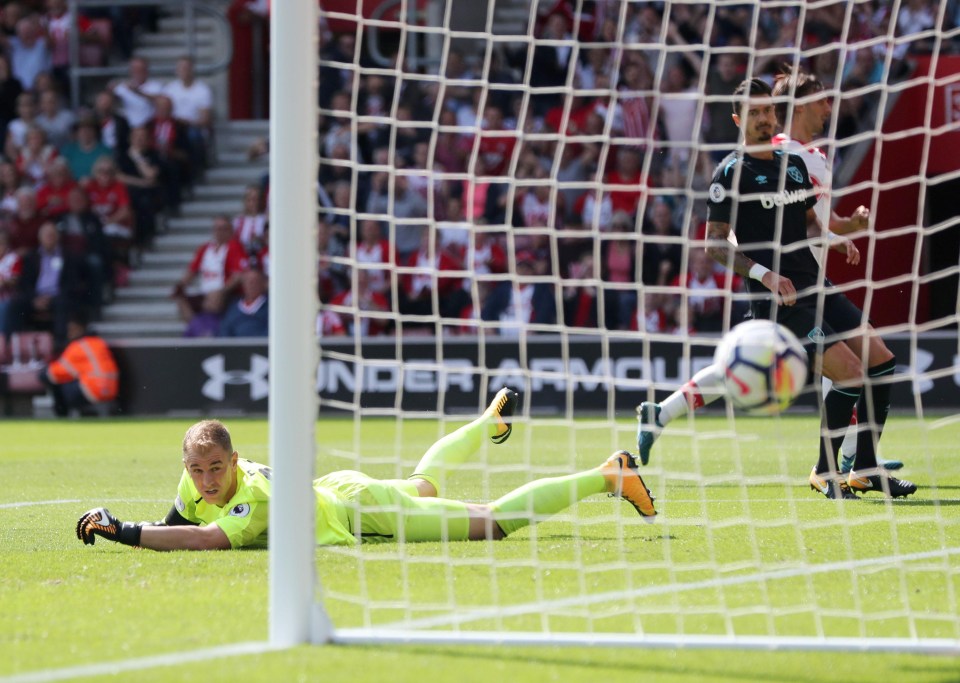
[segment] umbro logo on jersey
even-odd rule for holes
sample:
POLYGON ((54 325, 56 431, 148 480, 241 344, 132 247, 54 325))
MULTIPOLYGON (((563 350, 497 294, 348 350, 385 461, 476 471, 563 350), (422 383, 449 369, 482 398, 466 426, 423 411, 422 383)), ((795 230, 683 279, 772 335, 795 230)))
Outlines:
POLYGON ((784 190, 778 193, 760 195, 760 201, 763 208, 768 209, 805 201, 808 195, 806 189, 798 189, 800 190, 790 191, 784 190))
POLYGON ((803 183, 803 175, 797 167, 793 166, 788 166, 787 171, 788 176, 794 181, 798 183, 803 183))
POLYGON ((760 175, 756 176, 755 181, 758 184, 766 184, 767 182, 767 176, 763 175, 760 175))

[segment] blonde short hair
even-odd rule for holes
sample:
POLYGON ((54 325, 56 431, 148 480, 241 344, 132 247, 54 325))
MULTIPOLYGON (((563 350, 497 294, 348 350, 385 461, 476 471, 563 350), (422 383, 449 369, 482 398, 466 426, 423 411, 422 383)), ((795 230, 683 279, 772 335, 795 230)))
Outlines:
POLYGON ((232 441, 228 430, 222 423, 216 420, 204 420, 193 425, 188 429, 183 440, 182 448, 184 459, 190 453, 204 455, 215 447, 219 447, 229 454, 233 453, 232 441))

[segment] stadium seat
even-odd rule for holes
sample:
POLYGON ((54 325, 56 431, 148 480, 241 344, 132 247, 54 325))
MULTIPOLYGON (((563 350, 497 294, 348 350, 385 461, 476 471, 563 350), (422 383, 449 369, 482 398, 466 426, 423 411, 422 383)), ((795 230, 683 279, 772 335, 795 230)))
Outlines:
POLYGON ((48 332, 19 332, 11 335, 8 341, 0 336, 0 392, 3 396, 5 413, 9 415, 13 413, 13 399, 17 396, 24 396, 28 397, 45 393, 46 389, 39 377, 39 372, 53 359, 53 336, 48 332))

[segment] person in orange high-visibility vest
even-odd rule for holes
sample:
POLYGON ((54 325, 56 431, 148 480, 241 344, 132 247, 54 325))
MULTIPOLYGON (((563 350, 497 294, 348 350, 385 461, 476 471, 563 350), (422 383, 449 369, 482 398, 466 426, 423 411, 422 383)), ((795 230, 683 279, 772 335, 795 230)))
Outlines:
POLYGON ((50 363, 41 373, 41 379, 50 389, 54 399, 54 411, 59 416, 67 416, 72 408, 83 414, 88 407, 109 403, 117 398, 118 390, 118 369, 111 351, 103 339, 88 332, 85 316, 81 311, 70 313, 67 328, 68 344, 60 356, 50 363))

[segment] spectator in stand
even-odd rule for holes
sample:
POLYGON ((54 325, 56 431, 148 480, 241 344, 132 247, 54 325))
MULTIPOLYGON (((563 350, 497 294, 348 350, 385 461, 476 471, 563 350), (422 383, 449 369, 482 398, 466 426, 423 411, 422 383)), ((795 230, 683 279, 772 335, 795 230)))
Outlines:
POLYGON ((400 274, 399 309, 402 315, 430 316, 434 314, 434 299, 436 299, 436 310, 441 318, 460 319, 470 302, 470 297, 463 287, 463 277, 437 277, 438 272, 447 271, 464 271, 465 252, 455 243, 433 245, 430 232, 425 232, 422 238, 420 249, 400 265, 412 270, 400 274))
POLYGON ((529 228, 549 228, 562 229, 563 223, 564 209, 561 195, 555 192, 554 184, 550 180, 548 171, 539 165, 534 168, 533 177, 539 184, 524 188, 518 194, 518 198, 520 218, 523 226, 529 228))
MULTIPOLYGON (((253 119, 258 108, 262 109, 262 114, 266 117, 268 110, 269 38, 270 29, 269 20, 269 6, 265 2, 246 0, 232 0, 227 11, 227 17, 230 22, 233 41, 233 58, 229 65, 230 119, 253 119), (254 102, 253 80, 257 73, 256 66, 258 62, 263 68, 259 73, 263 75, 262 102, 254 102), (253 37, 254 31, 258 31, 261 37, 259 54, 255 54, 253 37)), ((352 58, 345 61, 352 64, 352 58)), ((325 79, 321 79, 322 86, 325 79)))
MULTIPOLYGON (((326 63, 321 67, 319 82, 319 104, 321 108, 329 109, 334 95, 338 91, 351 89, 355 72, 348 67, 354 63, 356 51, 356 37, 353 31, 347 31, 336 35, 333 39, 322 46, 320 57, 326 63), (340 63, 342 66, 331 64, 330 62, 340 63)), ((249 73, 245 75, 249 81, 249 73)))
POLYGON ((263 247, 265 226, 268 219, 263 199, 263 194, 259 185, 252 184, 245 187, 242 212, 235 216, 232 223, 234 231, 234 237, 241 243, 248 254, 256 254, 263 247))
POLYGON ((12 71, 25 89, 29 90, 34 88, 37 77, 40 73, 49 73, 52 68, 51 54, 37 15, 29 14, 16 22, 16 35, 8 40, 12 71))
POLYGON ((163 200, 161 184, 161 161, 150 145, 150 133, 146 127, 136 126, 131 129, 129 145, 126 149, 117 153, 118 180, 126 186, 134 216, 134 242, 138 247, 145 248, 151 246, 156 230, 157 213, 163 206, 163 200))
POLYGON ((65 338, 68 343, 60 356, 49 364, 41 373, 40 378, 53 394, 55 414, 60 417, 66 417, 71 410, 76 410, 82 415, 93 406, 108 406, 117 398, 119 387, 119 374, 115 360, 106 342, 100 337, 90 332, 87 326, 87 318, 81 310, 73 310, 68 315, 65 338))
POLYGON ((4 223, 9 217, 16 213, 18 205, 17 192, 22 186, 21 179, 15 165, 11 161, 0 159, 0 224, 4 223))
MULTIPOLYGON (((597 181, 597 164, 600 146, 596 143, 576 144, 562 140, 560 162, 556 172, 556 181, 567 186, 558 188, 565 208, 564 224, 571 222, 577 225, 591 225, 592 221, 587 220, 582 211, 588 192, 584 190, 585 183, 597 181)), ((609 202, 609 197, 604 195, 605 201, 609 202)))
POLYGON ((10 332, 8 325, 8 314, 10 302, 16 293, 22 266, 21 258, 11 246, 9 236, 4 230, 0 228, 0 336, 8 336, 10 332))
POLYGON ((112 83, 110 89, 123 105, 123 114, 131 127, 138 127, 147 125, 154 115, 154 99, 161 94, 163 87, 160 82, 149 77, 149 63, 144 57, 133 57, 128 63, 128 76, 126 80, 112 83))
POLYGON ((632 328, 649 333, 676 334, 678 330, 676 319, 675 300, 667 294, 646 291, 644 295, 642 307, 638 307, 632 328))
MULTIPOLYGON (((568 18, 563 13, 555 13, 548 17, 534 48, 532 68, 530 74, 530 85, 534 88, 558 88, 566 85, 573 58, 572 44, 544 44, 543 41, 572 40, 568 18)), ((558 104, 562 98, 562 93, 537 94, 531 98, 535 115, 542 118, 547 111, 558 104)))
POLYGON ((37 109, 34 96, 31 92, 23 92, 17 97, 16 104, 17 117, 8 124, 4 146, 5 154, 8 159, 15 159, 19 149, 25 145, 27 129, 36 124, 37 109))
POLYGON ((52 330, 56 346, 61 347, 67 340, 67 322, 70 311, 79 309, 87 304, 89 290, 83 261, 62 249, 56 225, 51 221, 46 221, 41 226, 39 233, 39 247, 25 254, 17 293, 11 302, 8 312, 12 332, 48 325, 52 330))
POLYGON ((170 98, 165 95, 160 95, 155 100, 155 115, 149 126, 152 147, 160 160, 164 188, 165 202, 168 208, 175 213, 180 209, 184 187, 193 183, 195 179, 191 165, 187 134, 182 124, 173 117, 173 104, 170 98))
POLYGON ((511 165, 517 143, 517 133, 505 129, 502 110, 498 107, 491 105, 486 106, 482 126, 476 140, 477 154, 483 156, 488 175, 498 176, 509 175, 511 170, 511 165))
MULTIPOLYGON (((908 36, 930 30, 936 27, 937 21, 937 13, 932 0, 908 0, 900 6, 896 22, 896 32, 898 36, 908 36)), ((893 49, 893 57, 898 60, 902 59, 908 54, 929 54, 934 45, 934 38, 925 38, 921 39, 916 39, 896 45, 893 49)))
POLYGON ((94 101, 94 114, 100 129, 100 139, 103 144, 112 150, 125 149, 129 139, 130 123, 124 116, 117 111, 117 98, 111 90, 104 90, 96 94, 94 101))
POLYGON ((351 223, 354 212, 352 206, 353 185, 348 181, 341 180, 333 184, 330 194, 332 198, 332 207, 335 211, 327 211, 327 220, 333 233, 333 238, 344 245, 350 241, 350 235, 351 223))
MULTIPOLYGON (((188 337, 192 327, 210 331, 212 325, 219 325, 219 319, 229 300, 237 291, 242 273, 247 267, 247 256, 241 244, 233 238, 233 227, 229 217, 222 215, 214 218, 213 222, 211 240, 199 247, 183 275, 174 288, 172 295, 178 306, 182 319, 188 322, 188 337), (199 280, 197 289, 190 289, 194 280, 199 280)), ((212 334, 217 330, 213 326, 212 334)))
POLYGON ((435 167, 450 173, 456 173, 464 171, 466 167, 466 161, 470 154, 472 142, 470 137, 456 130, 456 113, 448 109, 443 109, 439 115, 439 124, 434 155, 434 161, 435 167))
POLYGON ((207 164, 209 139, 212 133, 213 101, 212 91, 207 83, 196 79, 194 61, 190 56, 182 56, 176 62, 176 79, 166 84, 161 92, 173 101, 173 117, 183 125, 186 132, 192 168, 197 175, 201 175, 207 164))
POLYGON ((612 223, 614 212, 613 204, 610 193, 603 191, 599 188, 593 187, 582 193, 574 206, 574 215, 576 224, 580 225, 585 229, 598 233, 607 231, 612 223))
POLYGON ((676 60, 667 69, 661 89, 664 94, 660 99, 660 116, 669 142, 681 146, 671 146, 667 153, 666 164, 684 177, 691 159, 697 156, 700 137, 699 128, 695 125, 700 101, 699 92, 693 81, 694 75, 693 69, 686 60, 676 60))
POLYGON ((638 149, 630 147, 621 147, 616 150, 616 161, 615 168, 607 172, 604 182, 608 188, 613 210, 625 212, 629 214, 636 214, 640 199, 644 196, 646 183, 642 174, 642 155, 638 149), (623 186, 615 189, 608 186, 623 186))
MULTIPOLYGON (((637 242, 627 238, 634 230, 634 219, 626 212, 616 212, 610 221, 611 231, 608 239, 603 241, 602 254, 602 279, 606 282, 622 285, 635 282, 637 242)), ((609 329, 629 330, 631 316, 637 305, 637 297, 635 288, 616 287, 605 289, 606 323, 609 329)))
POLYGON ((578 259, 570 263, 563 286, 563 294, 564 322, 565 326, 594 328, 598 326, 599 317, 598 313, 597 290, 596 286, 581 281, 596 279, 596 271, 593 253, 585 252, 580 255, 578 259))
POLYGON ((84 260, 90 285, 90 306, 93 313, 98 313, 104 302, 112 299, 113 268, 113 258, 112 251, 103 231, 103 224, 97 215, 91 210, 88 196, 80 186, 74 184, 67 196, 67 211, 59 216, 57 226, 64 249, 78 256, 84 260))
POLYGON ((0 52, 0 141, 5 140, 8 125, 17 117, 16 106, 18 99, 23 92, 23 87, 18 79, 12 74, 9 60, 6 55, 0 52))
MULTIPOLYGON (((52 76, 58 84, 60 91, 70 93, 69 69, 70 65, 70 33, 73 28, 73 16, 68 10, 67 0, 46 0, 46 13, 42 20, 51 51, 52 76)), ((107 49, 104 39, 89 18, 82 13, 76 17, 76 26, 78 30, 78 39, 82 46, 96 46, 107 49)))
POLYGON ((649 223, 645 228, 642 243, 642 265, 641 276, 643 284, 648 285, 666 286, 680 273, 682 251, 680 230, 674 225, 672 208, 663 198, 659 197, 653 201, 649 211, 650 217, 649 223))
MULTIPOLYGON (((336 259, 346 259, 348 255, 342 242, 335 238, 330 223, 320 219, 318 226, 318 296, 320 303, 328 303, 337 295, 350 287, 349 267, 345 263, 336 259)), ((379 225, 374 221, 369 221, 376 226, 379 232, 379 225)))
POLYGON ((270 246, 269 233, 270 227, 268 221, 264 226, 263 241, 263 245, 254 258, 250 258, 250 265, 254 265, 262 271, 269 281, 271 271, 270 268, 270 258, 269 254, 270 246))
POLYGON ((390 242, 384 237, 381 223, 372 219, 363 219, 360 223, 360 239, 356 248, 356 259, 358 264, 377 264, 370 269, 370 276, 368 280, 368 285, 371 290, 382 294, 389 290, 391 285, 388 275, 390 267, 396 260, 390 248, 390 242))
POLYGON ((96 160, 103 156, 110 156, 113 151, 99 140, 99 129, 96 119, 91 115, 84 115, 79 119, 74 128, 73 139, 60 149, 60 155, 67 163, 72 175, 78 182, 88 183, 92 176, 92 169, 96 160))
POLYGON ((266 337, 269 333, 269 309, 267 279, 259 269, 248 268, 240 276, 240 297, 229 305, 220 323, 218 337, 266 337))
POLYGON ((110 157, 102 157, 94 163, 92 181, 88 183, 86 188, 92 210, 100 219, 114 258, 113 270, 115 286, 126 286, 129 275, 129 253, 134 234, 133 229, 134 224, 130 198, 125 185, 117 179, 116 165, 110 157))
POLYGON ((659 123, 653 113, 653 98, 650 92, 654 89, 653 75, 647 58, 643 52, 631 51, 624 54, 620 83, 618 87, 619 97, 615 115, 614 130, 622 129, 624 136, 633 140, 636 149, 644 153, 652 143, 661 137, 658 127, 659 123))
POLYGON ((22 178, 37 188, 45 181, 52 163, 59 155, 57 149, 48 142, 44 130, 37 125, 33 125, 27 130, 25 143, 18 151, 15 159, 15 163, 22 178))
POLYGON ((397 175, 393 177, 393 195, 391 204, 389 192, 388 177, 386 172, 374 173, 373 189, 368 200, 367 213, 392 217, 388 222, 394 233, 393 243, 399 260, 403 260, 419 249, 422 235, 426 228, 427 204, 419 194, 409 189, 409 182, 405 176, 397 175))
POLYGON ((35 119, 36 124, 44 130, 51 145, 59 149, 70 141, 72 130, 76 121, 76 114, 62 107, 60 96, 53 90, 44 92, 39 96, 40 110, 35 119))
POLYGON ((342 329, 349 335, 362 338, 382 335, 387 332, 390 322, 387 318, 371 315, 364 315, 364 313, 382 313, 390 310, 389 300, 381 293, 376 291, 370 287, 370 277, 373 272, 363 268, 355 268, 356 286, 334 297, 330 303, 330 307, 346 307, 349 311, 332 311, 334 320, 330 321, 324 320, 324 332, 329 335, 332 330, 342 329))
POLYGON ((737 56, 728 52, 720 52, 713 55, 710 65, 707 70, 706 94, 712 97, 704 105, 708 124, 703 136, 704 141, 717 147, 709 152, 714 162, 718 163, 731 151, 736 147, 739 136, 739 129, 730 116, 730 103, 735 89, 743 81, 744 69, 737 56))
MULTIPOLYGON (((687 318, 686 322, 689 332, 720 332, 724 329, 725 315, 725 274, 716 272, 714 268, 715 263, 702 248, 691 248, 688 255, 688 272, 682 281, 679 275, 673 278, 670 286, 682 288, 678 298, 686 301, 687 318)), ((739 277, 734 276, 733 287, 739 286, 739 277)))
POLYGON ((530 252, 522 251, 517 254, 515 277, 510 280, 499 282, 490 292, 482 306, 481 319, 485 321, 498 322, 498 331, 501 336, 515 338, 526 332, 530 333, 528 325, 547 324, 553 325, 557 323, 556 304, 552 285, 544 282, 532 282, 531 278, 536 274, 536 257, 530 252))
POLYGON ((15 0, 11 0, 0 7, 0 35, 4 41, 8 40, 16 35, 16 26, 20 19, 26 15, 27 11, 22 2, 15 0))
POLYGON ((37 209, 36 191, 32 188, 24 186, 18 189, 16 193, 17 204, 15 213, 8 219, 6 227, 10 237, 11 245, 22 257, 39 246, 39 232, 44 219, 37 209))
POLYGON ((503 246, 505 239, 501 233, 496 233, 485 230, 474 230, 473 249, 468 254, 467 263, 473 265, 471 269, 477 283, 477 301, 482 302, 486 300, 490 290, 496 285, 496 281, 488 276, 501 274, 507 272, 508 265, 506 252, 503 246))
POLYGON ((76 183, 72 177, 67 163, 64 159, 57 157, 50 164, 46 178, 41 184, 37 191, 37 207, 41 215, 46 219, 57 219, 69 210, 69 203, 68 198, 71 191, 76 187, 76 183))

